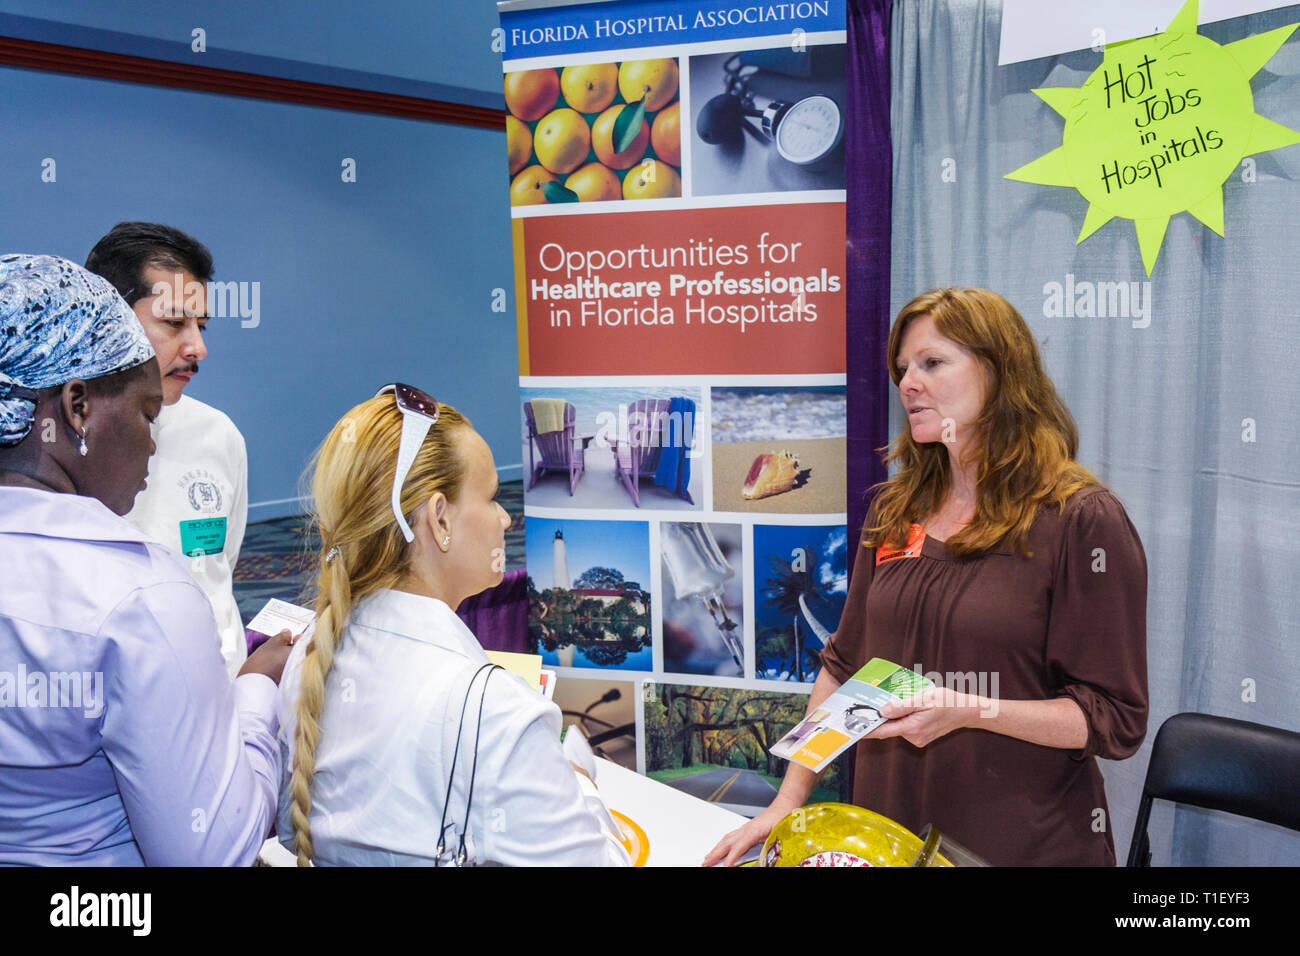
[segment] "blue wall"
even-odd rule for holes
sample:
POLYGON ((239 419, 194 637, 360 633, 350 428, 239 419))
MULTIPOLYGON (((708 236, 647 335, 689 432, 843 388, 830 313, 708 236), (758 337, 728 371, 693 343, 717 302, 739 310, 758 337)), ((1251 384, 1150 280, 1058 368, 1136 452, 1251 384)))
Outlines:
POLYGON ((95 240, 120 219, 158 220, 193 233, 214 251, 218 279, 261 282, 261 326, 247 329, 231 318, 209 324, 209 357, 187 392, 226 411, 245 435, 250 461, 250 521, 298 512, 299 477, 312 450, 347 409, 388 381, 406 380, 461 408, 490 443, 504 478, 517 477, 520 453, 509 213, 502 132, 0 67, 0 251, 55 253, 81 263, 95 240), (357 183, 341 182, 342 158, 356 159, 357 183), (41 182, 41 162, 48 156, 56 161, 57 182, 41 182), (491 311, 494 288, 506 289, 507 311, 491 311))
MULTIPOLYGON (((323 76, 313 77, 303 66, 360 71, 380 76, 461 89, 412 93, 486 105, 502 105, 501 52, 492 50, 492 30, 500 25, 493 0, 380 0, 370 3, 347 0, 119 0, 0 0, 0 34, 115 52, 325 82, 338 82, 323 76), (198 26, 206 31, 207 53, 191 52, 191 31, 198 26), (256 63, 256 58, 275 58, 280 64, 256 63), (231 54, 246 55, 240 63, 231 54)), ((342 85, 386 86, 388 92, 402 92, 392 83, 346 83, 342 85)))

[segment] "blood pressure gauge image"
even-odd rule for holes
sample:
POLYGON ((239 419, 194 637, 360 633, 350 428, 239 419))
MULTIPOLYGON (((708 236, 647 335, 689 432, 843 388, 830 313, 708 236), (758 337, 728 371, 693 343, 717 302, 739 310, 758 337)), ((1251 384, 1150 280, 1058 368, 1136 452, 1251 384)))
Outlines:
POLYGON ((696 118, 696 134, 702 143, 736 155, 754 149, 755 142, 769 145, 784 162, 807 170, 820 171, 842 160, 846 118, 838 100, 826 90, 816 90, 817 82, 808 77, 795 79, 762 71, 756 64, 743 62, 741 54, 732 54, 722 67, 723 92, 706 101, 696 118), (761 96, 756 89, 760 80, 770 96, 761 96), (775 95, 787 91, 790 95, 775 95))
POLYGON ((779 154, 786 160, 800 166, 817 167, 833 155, 844 139, 844 118, 837 103, 830 96, 815 94, 790 103, 772 101, 762 112, 762 129, 773 141, 779 154))

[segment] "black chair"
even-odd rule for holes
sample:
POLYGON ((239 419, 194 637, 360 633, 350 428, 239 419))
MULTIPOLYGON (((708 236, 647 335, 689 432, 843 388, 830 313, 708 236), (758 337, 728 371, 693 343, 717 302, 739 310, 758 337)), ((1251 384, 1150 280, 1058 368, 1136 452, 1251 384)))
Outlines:
POLYGON ((1149 867, 1151 858, 1147 829, 1153 799, 1163 799, 1252 818, 1300 831, 1300 734, 1259 724, 1198 713, 1180 713, 1166 720, 1156 735, 1126 866, 1149 867))

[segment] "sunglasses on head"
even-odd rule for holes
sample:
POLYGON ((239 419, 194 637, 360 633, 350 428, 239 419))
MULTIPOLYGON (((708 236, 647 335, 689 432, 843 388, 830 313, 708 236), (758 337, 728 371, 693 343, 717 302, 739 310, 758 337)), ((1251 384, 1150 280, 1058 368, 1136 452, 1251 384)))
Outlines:
POLYGON ((439 403, 427 393, 406 384, 394 383, 383 386, 377 393, 375 398, 392 391, 403 417, 403 426, 391 497, 392 509, 407 542, 413 541, 414 535, 401 510, 400 503, 401 488, 430 429, 438 420, 440 412, 439 403))

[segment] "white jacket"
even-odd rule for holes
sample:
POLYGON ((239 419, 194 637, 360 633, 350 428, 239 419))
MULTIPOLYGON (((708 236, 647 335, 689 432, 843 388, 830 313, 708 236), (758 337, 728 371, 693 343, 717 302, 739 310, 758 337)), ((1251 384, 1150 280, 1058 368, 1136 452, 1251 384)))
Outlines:
MULTIPOLYGON (((315 864, 322 865, 433 865, 452 757, 470 679, 488 659, 472 633, 448 606, 437 599, 391 590, 373 595, 355 608, 328 678, 316 761, 311 820, 315 864)), ((593 786, 573 772, 560 747, 561 711, 517 676, 497 669, 483 697, 485 673, 479 675, 468 698, 444 840, 449 855, 457 848, 465 819, 480 699, 483 709, 468 829, 468 849, 475 860, 511 865, 629 865, 629 859, 593 786)), ((289 787, 302 663, 311 638, 301 639, 284 670, 277 701, 283 769, 278 830, 279 840, 292 851, 289 787)))
POLYGON ((152 429, 157 451, 149 461, 147 489, 139 493, 126 519, 171 551, 183 555, 187 570, 209 599, 220 639, 220 648, 229 677, 235 677, 248 654, 242 620, 233 593, 233 570, 237 563, 247 521, 247 458, 244 440, 228 415, 184 394, 177 403, 163 408, 152 429), (217 529, 202 537, 195 532, 205 524, 217 529))

